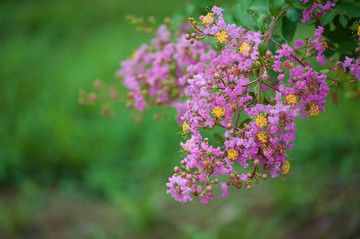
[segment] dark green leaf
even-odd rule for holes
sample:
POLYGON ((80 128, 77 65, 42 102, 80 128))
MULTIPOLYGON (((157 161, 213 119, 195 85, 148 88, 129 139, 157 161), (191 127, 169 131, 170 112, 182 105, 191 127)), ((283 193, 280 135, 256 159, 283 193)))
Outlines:
POLYGON ((301 10, 295 8, 291 8, 285 13, 287 14, 285 14, 288 19, 293 22, 299 22, 302 18, 303 17, 302 12, 301 10))
POLYGON ((329 12, 326 14, 321 16, 321 24, 322 26, 326 26, 328 24, 333 20, 336 15, 337 14, 333 12, 329 12))
POLYGON ((298 0, 285 0, 285 2, 289 5, 294 8, 302 9, 306 9, 311 7, 312 5, 313 7, 314 0, 311 0, 305 4, 304 4, 298 0))
POLYGON ((259 52, 261 56, 264 56, 266 52, 266 42, 261 42, 263 43, 260 43, 258 48, 259 50, 259 52))
POLYGON ((345 28, 346 27, 348 23, 348 19, 344 16, 340 16, 339 19, 340 24, 345 28))
POLYGON ((289 20, 285 15, 283 18, 282 24, 282 28, 281 31, 283 36, 287 41, 291 41, 293 37, 297 26, 297 22, 293 22, 289 20))
POLYGON ((357 5, 353 3, 340 3, 333 9, 339 12, 344 14, 345 16, 352 17, 360 17, 360 7, 357 5))
POLYGON ((282 36, 277 35, 273 35, 272 38, 274 40, 280 44, 281 44, 285 42, 284 38, 280 37, 282 36))
POLYGON ((251 122, 253 120, 249 118, 244 120, 239 124, 239 128, 242 128, 246 122, 246 124, 247 124, 251 122))
POLYGON ((214 133, 214 138, 219 141, 219 142, 223 144, 225 141, 225 139, 217 133, 214 133))
POLYGON ((281 12, 282 6, 284 2, 284 0, 267 0, 268 5, 270 13, 271 13, 271 15, 275 17, 281 12))

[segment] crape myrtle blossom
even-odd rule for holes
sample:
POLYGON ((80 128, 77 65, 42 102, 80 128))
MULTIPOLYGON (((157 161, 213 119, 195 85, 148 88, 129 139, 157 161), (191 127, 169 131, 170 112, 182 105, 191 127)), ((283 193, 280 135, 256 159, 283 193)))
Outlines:
POLYGON ((121 68, 117 74, 123 79, 123 83, 130 91, 128 94, 130 106, 134 101, 136 109, 143 111, 147 104, 154 105, 171 105, 177 108, 180 114, 183 110, 183 104, 180 100, 186 96, 187 80, 191 75, 201 72, 206 65, 199 60, 201 56, 210 49, 210 44, 205 44, 201 41, 197 41, 191 44, 184 38, 185 34, 180 32, 175 33, 175 35, 180 35, 174 43, 171 39, 171 34, 165 25, 161 25, 156 32, 156 37, 151 41, 151 45, 144 44, 137 50, 133 54, 132 58, 121 62, 121 68))
MULTIPOLYGON (((304 23, 309 22, 310 20, 314 15, 315 14, 316 19, 320 19, 322 15, 326 14, 332 7, 335 7, 336 3, 333 1, 328 0, 324 6, 321 1, 315 0, 312 6, 308 9, 304 9, 303 12, 303 19, 301 19, 301 22, 304 23)), ((310 0, 301 0, 302 3, 305 4, 310 0)))
MULTIPOLYGON (((355 79, 359 80, 360 82, 360 58, 356 59, 346 56, 344 62, 341 63, 343 67, 344 72, 346 72, 348 68, 349 69, 349 73, 353 75, 355 79)), ((360 19, 358 23, 359 25, 357 30, 357 34, 359 43, 360 45, 360 19)), ((356 48, 355 52, 360 53, 360 46, 357 48, 356 48)))
POLYGON ((295 40, 294 48, 287 44, 282 45, 271 39, 271 32, 265 35, 260 32, 254 32, 232 24, 228 26, 224 21, 221 8, 213 7, 212 12, 200 17, 201 25, 195 25, 194 20, 190 20, 199 35, 212 38, 225 46, 217 54, 211 51, 200 58, 204 66, 201 71, 187 79, 188 83, 187 91, 190 97, 182 119, 184 140, 180 145, 185 155, 180 166, 174 168, 174 175, 169 179, 168 192, 178 201, 183 203, 192 200, 191 196, 199 197, 203 203, 215 198, 214 187, 221 189, 223 198, 228 196, 228 187, 251 189, 254 183, 267 179, 269 175, 273 178, 289 172, 290 165, 287 159, 287 150, 293 150, 296 130, 295 121, 296 117, 306 118, 315 116, 324 111, 324 107, 329 90, 326 82, 327 76, 316 71, 307 60, 314 56, 319 64, 325 64, 323 54, 327 46, 322 37, 322 27, 316 28, 314 39, 308 38, 295 40), (259 44, 273 42, 279 47, 275 52, 267 51, 260 53, 259 44), (204 132, 211 131, 217 128, 222 132, 214 135, 221 145, 212 143, 204 136, 204 132), (226 175, 227 180, 220 182, 219 175, 226 175), (303 57, 298 56, 294 49, 301 53, 303 57))

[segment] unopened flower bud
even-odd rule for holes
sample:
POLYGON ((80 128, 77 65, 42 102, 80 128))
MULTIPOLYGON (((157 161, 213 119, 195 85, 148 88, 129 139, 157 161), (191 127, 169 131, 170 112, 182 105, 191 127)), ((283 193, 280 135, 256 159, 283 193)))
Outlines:
POLYGON ((185 37, 186 40, 190 40, 191 38, 190 34, 186 34, 185 37))
POLYGON ((266 52, 266 57, 268 57, 268 58, 272 56, 273 55, 272 51, 268 50, 266 52))
POLYGON ((253 162, 255 167, 260 165, 260 160, 256 159, 257 160, 253 160, 255 161, 253 162))
POLYGON ((194 44, 195 43, 195 39, 191 39, 190 42, 190 44, 194 44))
POLYGON ((187 174, 186 177, 186 179, 191 180, 192 179, 192 175, 191 174, 187 174))
POLYGON ((191 33, 191 38, 196 38, 197 34, 195 33, 191 33))
POLYGON ((252 173, 247 173, 247 177, 250 178, 252 177, 252 173))
POLYGON ((218 184, 219 183, 219 179, 217 178, 215 178, 214 181, 215 184, 218 184))
POLYGON ((333 57, 332 57, 328 60, 331 62, 335 62, 335 58, 333 57))
POLYGON ((360 47, 359 47, 355 49, 355 52, 359 54, 360 52, 360 47))
POLYGON ((136 94, 132 91, 131 91, 127 93, 128 98, 130 99, 134 99, 134 94, 136 94))
POLYGON ((230 122, 229 121, 226 125, 226 128, 229 129, 232 127, 232 123, 230 122))
POLYGON ((218 72, 214 72, 213 77, 216 79, 220 79, 221 76, 220 75, 218 72))
POLYGON ((264 173, 264 175, 263 173, 261 177, 264 181, 265 180, 268 178, 268 175, 264 173))
POLYGON ((249 190, 253 189, 251 188, 253 187, 249 184, 245 187, 249 190))
POLYGON ((98 89, 101 89, 102 87, 102 82, 101 81, 97 79, 97 80, 94 81, 94 87, 98 89))
POLYGON ((206 196, 205 195, 204 193, 200 193, 199 198, 202 199, 206 196))
POLYGON ((204 143, 208 144, 209 140, 208 138, 204 138, 204 143))
POLYGON ((171 23, 171 19, 170 18, 166 18, 165 17, 164 22, 166 25, 170 25, 171 23))
POLYGON ((183 166, 187 165, 186 164, 185 160, 181 160, 180 164, 183 166))
POLYGON ((211 192, 213 189, 214 188, 210 185, 207 185, 205 189, 206 189, 207 192, 211 192))
POLYGON ((246 131, 250 131, 251 130, 251 126, 247 124, 246 123, 245 127, 244 127, 246 131))
POLYGON ((231 179, 235 178, 235 174, 234 173, 230 173, 229 176, 230 180, 231 179))
POLYGON ((176 173, 180 172, 181 168, 179 166, 175 166, 174 169, 175 174, 176 173))
POLYGON ((266 80, 269 79, 269 75, 265 73, 263 74, 262 74, 261 78, 262 80, 266 80))

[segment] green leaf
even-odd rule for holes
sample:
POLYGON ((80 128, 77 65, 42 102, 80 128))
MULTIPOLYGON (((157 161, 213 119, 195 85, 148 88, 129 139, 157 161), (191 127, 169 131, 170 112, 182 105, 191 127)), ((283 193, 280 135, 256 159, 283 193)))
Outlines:
POLYGON ((244 9, 248 9, 243 7, 243 4, 235 4, 232 11, 232 15, 235 20, 241 25, 249 29, 253 30, 257 30, 257 28, 254 19, 252 19, 249 15, 249 13, 244 9))
POLYGON ((295 8, 292 8, 288 9, 288 10, 285 15, 290 21, 295 22, 299 22, 302 18, 303 17, 302 12, 301 10, 295 8))
POLYGON ((321 16, 321 24, 322 26, 326 26, 328 24, 333 20, 336 15, 337 14, 333 12, 329 12, 326 14, 321 16))
POLYGON ((223 144, 225 141, 225 139, 217 133, 214 133, 214 138, 219 141, 219 142, 223 144))
POLYGON ((246 122, 246 124, 247 124, 251 122, 253 120, 250 118, 248 118, 244 120, 239 124, 239 128, 242 128, 246 122))
POLYGON ((283 36, 287 41, 291 41, 293 37, 297 26, 297 22, 293 22, 291 21, 285 16, 282 21, 282 26, 281 31, 283 36))
POLYGON ((313 6, 314 0, 311 0, 305 4, 304 4, 298 0, 285 0, 285 2, 289 5, 294 8, 301 9, 305 9, 309 8, 313 6))
POLYGON ((254 0, 251 4, 251 6, 247 9, 253 11, 260 14, 260 13, 264 13, 268 10, 268 6, 266 0, 254 0))
POLYGON ((281 44, 285 42, 284 38, 280 37, 282 36, 277 35, 273 35, 272 38, 274 40, 280 44, 281 44))
POLYGON ((345 16, 352 17, 360 17, 360 7, 357 5, 353 3, 340 3, 333 9, 341 13, 344 13, 345 16))
POLYGON ((346 27, 348 23, 348 19, 344 16, 340 16, 339 19, 340 24, 345 28, 346 27))
POLYGON ((281 12, 282 6, 284 2, 284 0, 267 0, 268 5, 270 13, 271 13, 271 15, 275 17, 281 12))
POLYGON ((266 42, 263 42, 259 44, 258 49, 261 56, 264 56, 266 53, 266 42))
POLYGON ((268 15, 266 13, 262 13, 261 16, 260 14, 256 22, 258 27, 261 31, 264 31, 265 29, 265 21, 264 21, 266 16, 268 15))

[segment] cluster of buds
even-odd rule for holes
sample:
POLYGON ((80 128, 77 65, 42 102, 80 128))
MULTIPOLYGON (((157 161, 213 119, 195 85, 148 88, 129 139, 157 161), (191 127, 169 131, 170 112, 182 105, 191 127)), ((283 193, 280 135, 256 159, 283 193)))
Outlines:
POLYGON ((183 203, 192 200, 192 197, 199 197, 203 204, 216 197, 212 190, 219 184, 224 198, 228 195, 227 188, 231 187, 252 189, 254 183, 267 179, 269 174, 272 178, 289 172, 290 164, 287 158, 287 151, 293 148, 296 130, 295 121, 297 117, 305 118, 314 117, 323 112, 329 90, 326 81, 328 75, 316 71, 310 63, 311 58, 316 57, 317 62, 322 65, 327 64, 323 53, 328 46, 322 38, 323 27, 317 27, 313 38, 297 39, 293 46, 277 43, 271 36, 273 25, 286 11, 281 12, 278 17, 274 18, 267 33, 254 32, 232 24, 228 26, 224 21, 221 8, 215 6, 208 15, 200 17, 201 23, 196 25, 192 22, 200 37, 214 38, 225 47, 219 53, 209 52, 200 58, 206 66, 203 71, 188 79, 191 98, 187 103, 187 112, 182 116, 183 124, 183 134, 186 141, 181 143, 185 156, 180 165, 174 168, 174 175, 169 178, 168 191, 176 200, 183 203), (268 46, 271 41, 278 45, 275 52, 268 51, 268 46), (215 129, 214 141, 204 136, 215 129), (221 183, 221 175, 225 175, 227 179, 221 183), (261 45, 266 49, 261 52, 261 45))

